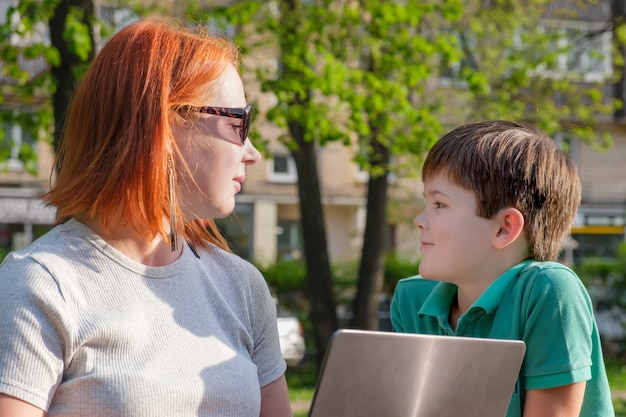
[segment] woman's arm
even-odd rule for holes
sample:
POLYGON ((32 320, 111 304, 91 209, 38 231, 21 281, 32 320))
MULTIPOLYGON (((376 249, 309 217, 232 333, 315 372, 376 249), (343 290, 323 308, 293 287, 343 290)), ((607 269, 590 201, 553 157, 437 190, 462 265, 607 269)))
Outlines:
POLYGON ((261 406, 260 417, 292 417, 292 413, 291 406, 288 395, 288 391, 285 376, 283 375, 275 381, 261 388, 261 406))
POLYGON ((46 414, 43 410, 31 404, 14 397, 3 394, 0 394, 0 417, 12 417, 16 416, 25 417, 42 417, 46 414))
POLYGON ((534 390, 527 390, 524 408, 524 417, 579 417, 585 392, 586 381, 548 389, 534 390))

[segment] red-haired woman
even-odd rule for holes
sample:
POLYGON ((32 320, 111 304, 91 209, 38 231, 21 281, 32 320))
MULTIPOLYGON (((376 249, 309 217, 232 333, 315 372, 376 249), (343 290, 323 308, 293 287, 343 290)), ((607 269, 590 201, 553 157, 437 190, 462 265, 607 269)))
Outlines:
POLYGON ((10 254, 0 268, 0 416, 226 416, 230 417, 291 416, 277 332, 275 307, 263 277, 252 265, 231 253, 212 220, 231 213, 248 165, 258 162, 260 155, 247 138, 251 113, 238 72, 238 52, 231 42, 156 21, 142 21, 124 28, 109 40, 86 73, 71 104, 56 164, 57 181, 44 199, 57 209, 59 225, 25 249, 10 254))

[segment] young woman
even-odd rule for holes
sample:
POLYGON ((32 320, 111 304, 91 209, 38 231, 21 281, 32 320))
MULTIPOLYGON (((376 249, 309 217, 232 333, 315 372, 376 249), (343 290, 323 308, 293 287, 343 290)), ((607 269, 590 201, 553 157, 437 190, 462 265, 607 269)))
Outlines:
POLYGON ((238 51, 228 40, 182 29, 157 21, 140 21, 121 30, 103 47, 77 90, 69 112, 56 166, 57 179, 44 200, 56 208, 60 224, 28 247, 8 256, 0 267, 0 416, 226 416, 230 417, 291 416, 277 332, 275 307, 263 277, 252 265, 231 253, 212 220, 233 212, 235 194, 240 191, 247 166, 258 162, 260 155, 247 138, 251 114, 238 71, 238 51))

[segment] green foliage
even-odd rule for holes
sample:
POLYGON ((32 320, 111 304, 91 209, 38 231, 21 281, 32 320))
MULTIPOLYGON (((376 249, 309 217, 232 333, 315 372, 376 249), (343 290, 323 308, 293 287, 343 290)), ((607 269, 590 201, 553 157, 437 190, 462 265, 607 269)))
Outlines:
POLYGON ((302 262, 294 260, 280 260, 272 264, 265 266, 261 265, 257 266, 274 292, 277 294, 293 291, 300 291, 304 290, 306 273, 304 265, 302 262))
POLYGON ((398 281, 401 279, 416 275, 418 274, 419 262, 401 258, 394 254, 388 255, 385 260, 384 271, 384 291, 391 295, 398 281))
MULTIPOLYGON (((22 105, 0 112, 0 130, 3 130, 3 137, 9 137, 3 129, 14 124, 19 125, 26 136, 34 140, 21 143, 18 156, 28 173, 37 174, 37 142, 41 140, 51 142, 53 126, 52 105, 49 99, 55 90, 54 82, 46 68, 43 73, 35 74, 29 73, 22 65, 27 61, 36 62, 40 57, 49 65, 59 65, 60 56, 57 50, 42 39, 38 32, 52 15, 59 1, 55 0, 34 1, 30 0, 22 0, 9 7, 0 27, 0 60, 2 67, 2 74, 13 81, 0 92, 0 102, 9 97, 12 101, 17 99, 22 105), (15 44, 14 39, 29 39, 15 44)), ((3 140, 0 155, 0 162, 4 162, 9 155, 5 148, 13 146, 7 140, 3 140)))
MULTIPOLYGON (((614 313, 622 311, 622 313, 614 315, 616 320, 620 320, 626 310, 626 243, 622 243, 618 248, 616 258, 585 258, 580 265, 573 268, 587 288, 589 292, 596 309, 602 311, 609 311, 614 313)), ((610 345, 620 346, 616 349, 611 347, 610 354, 623 355, 626 350, 626 340, 613 340, 605 342, 606 346, 610 345)))
MULTIPOLYGON (((253 68, 264 92, 272 92, 277 98, 276 105, 267 111, 266 117, 281 128, 295 123, 303 127, 303 139, 324 145, 336 140, 346 144, 356 142, 361 149, 356 154, 362 169, 376 171, 378 167, 370 166, 369 157, 372 153, 369 142, 374 139, 398 154, 422 155, 436 139, 442 130, 439 120, 432 115, 437 103, 428 102, 427 79, 433 75, 432 59, 441 51, 448 55, 459 55, 448 34, 424 33, 419 28, 431 21, 457 18, 461 15, 462 1, 444 1, 425 4, 419 1, 395 2, 363 1, 358 3, 317 0, 313 1, 237 2, 233 7, 218 9, 218 15, 240 28, 235 39, 257 54, 261 50, 278 57, 278 65, 258 66, 253 68)), ((279 138, 288 149, 295 150, 298 146, 290 134, 279 138)), ((202 15, 195 9, 194 16, 202 15)))
POLYGON ((29 111, 28 107, 7 111, 0 110, 0 167, 4 166, 4 162, 12 156, 12 149, 15 145, 5 130, 5 128, 15 124, 20 126, 22 130, 22 139, 31 138, 27 140, 20 144, 17 157, 24 165, 25 171, 35 174, 37 170, 37 165, 38 157, 36 145, 38 141, 46 141, 51 139, 50 129, 52 118, 50 106, 43 102, 36 113, 29 111))
MULTIPOLYGON (((617 256, 614 258, 603 258, 585 257, 580 265, 575 267, 575 270, 585 285, 599 285, 609 287, 622 292, 626 292, 626 243, 621 243, 617 250, 617 256)), ((626 298, 621 302, 626 308, 626 298)), ((618 297, 615 301, 619 301, 622 297, 618 297)))
POLYGON ((626 391, 626 362, 623 360, 607 359, 605 364, 606 366, 607 375, 612 390, 617 391, 626 391))
MULTIPOLYGON (((289 295, 295 292, 302 295, 306 293, 306 270, 303 262, 295 260, 281 260, 269 265, 257 265, 273 292, 282 301, 292 299, 289 295)), ((344 262, 333 266, 333 288, 338 305, 350 306, 354 296, 358 270, 358 262, 344 262)), ((385 258, 384 272, 385 292, 391 295, 396 284, 400 279, 416 275, 418 271, 419 262, 401 258, 392 254, 385 258)), ((300 310, 303 306, 290 306, 300 310)))
POLYGON ((93 48, 90 33, 91 28, 84 24, 85 16, 85 11, 81 10, 76 7, 71 7, 67 17, 65 29, 63 37, 69 47, 69 50, 83 61, 87 60, 93 48))
MULTIPOLYGON (((13 124, 19 124, 35 141, 24 142, 19 150, 19 157, 28 172, 35 174, 37 169, 37 141, 42 140, 52 142, 55 123, 51 97, 56 92, 58 80, 53 79, 50 73, 50 68, 60 66, 62 58, 58 49, 53 46, 45 33, 52 17, 56 15, 61 0, 20 0, 9 7, 0 25, 0 60, 2 75, 11 80, 0 92, 0 103, 8 101, 17 101, 21 104, 3 112, 1 116, 3 123, 0 130, 13 124), (42 62, 42 73, 33 74, 26 70, 28 62, 42 62)), ((70 5, 68 15, 64 26, 63 39, 67 45, 67 50, 76 57, 81 64, 73 65, 67 76, 75 80, 68 85, 76 85, 86 70, 93 48, 91 35, 95 28, 101 29, 97 37, 102 38, 111 32, 108 26, 101 21, 98 26, 92 26, 96 19, 85 10, 70 5)), ((3 148, 0 152, 0 162, 6 160, 7 154, 3 148)), ((59 114, 64 114, 66 109, 60 109, 59 114)), ((116 4, 120 7, 128 1, 116 4)), ((60 127, 63 121, 57 121, 60 127)))
MULTIPOLYGON (((458 37, 462 52, 459 57, 448 58, 448 67, 457 69, 453 74, 453 87, 466 86, 466 94, 462 101, 463 105, 458 112, 459 118, 469 121, 498 118, 519 120, 529 119, 550 134, 566 130, 602 148, 611 144, 606 135, 598 136, 594 129, 599 115, 610 115, 616 107, 621 105, 602 95, 601 87, 603 82, 612 83, 613 79, 607 78, 595 84, 590 82, 582 83, 584 74, 571 68, 565 69, 559 66, 564 55, 571 54, 591 37, 601 36, 605 28, 589 33, 577 32, 572 28, 565 30, 562 23, 541 19, 547 0, 533 0, 526 2, 496 1, 489 7, 481 7, 481 2, 477 0, 465 1, 465 10, 461 19, 448 23, 447 28, 458 37), (563 124, 568 120, 577 120, 575 124, 563 124), (569 33, 568 42, 564 42, 565 33, 569 33)), ((555 9, 553 13, 555 17, 576 18, 562 13, 573 11, 555 9)), ((592 3, 579 2, 578 7, 583 11, 593 7, 592 3)), ((455 92, 445 89, 441 92, 444 98, 455 92)))
POLYGON ((620 262, 618 259, 610 258, 585 257, 579 266, 574 267, 576 272, 586 286, 594 284, 607 284, 615 281, 619 281, 619 278, 622 273, 618 268, 620 262))
POLYGON ((8 254, 10 251, 10 250, 0 246, 0 264, 8 254))

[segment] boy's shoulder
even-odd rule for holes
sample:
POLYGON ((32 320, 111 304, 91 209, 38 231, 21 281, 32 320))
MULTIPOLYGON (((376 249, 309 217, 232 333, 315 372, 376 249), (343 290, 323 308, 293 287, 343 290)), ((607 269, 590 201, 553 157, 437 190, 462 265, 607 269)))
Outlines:
POLYGON ((433 287, 437 285, 439 281, 430 280, 426 279, 419 275, 415 275, 410 277, 404 278, 399 280, 395 288, 407 288, 418 287, 422 288, 429 287, 433 287))
POLYGON ((573 280, 578 283, 580 280, 577 274, 567 266, 559 262, 528 260, 519 265, 520 267, 516 278, 526 281, 531 281, 535 283, 551 284, 557 284, 561 282, 566 283, 573 280))
POLYGON ((401 298, 408 297, 414 300, 416 296, 424 300, 439 283, 439 281, 427 280, 418 275, 417 275, 399 280, 394 291, 394 297, 401 298))
POLYGON ((590 305, 589 296, 584 285, 576 273, 565 265, 558 262, 551 262, 530 260, 518 265, 519 269, 508 286, 507 294, 517 300, 522 300, 529 306, 544 303, 558 302, 556 300, 566 300, 573 304, 590 305))

